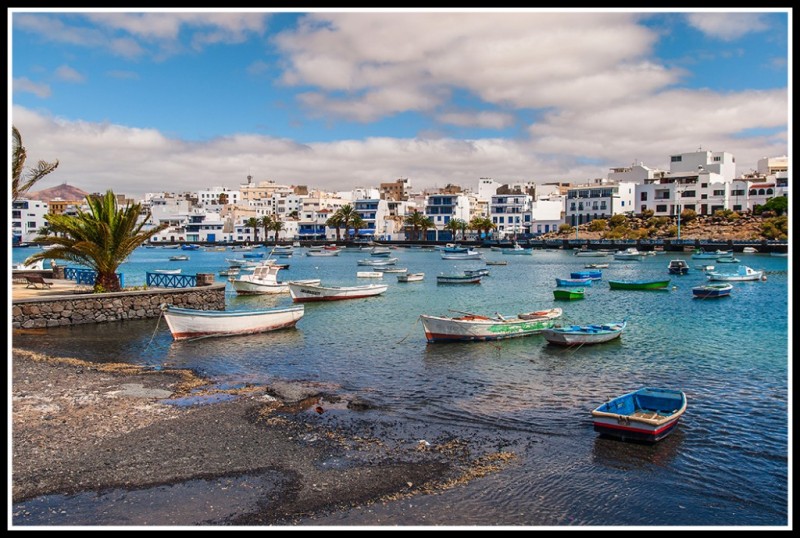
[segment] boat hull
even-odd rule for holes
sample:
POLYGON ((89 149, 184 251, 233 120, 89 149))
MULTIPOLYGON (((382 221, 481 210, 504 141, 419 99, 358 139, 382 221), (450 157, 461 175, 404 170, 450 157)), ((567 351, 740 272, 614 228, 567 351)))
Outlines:
POLYGON ((424 315, 420 316, 427 341, 431 343, 442 342, 465 342, 486 341, 520 337, 538 334, 548 328, 553 326, 562 313, 561 309, 552 309, 547 317, 532 319, 513 318, 504 320, 482 316, 468 316, 462 319, 424 315))
POLYGON ((553 290, 554 299, 559 300, 578 300, 583 299, 585 295, 585 291, 579 287, 575 289, 557 289, 553 290))
POLYGON ((443 276, 439 275, 441 276, 437 276, 437 284, 480 284, 482 276, 479 275, 469 276, 443 276))
MULTIPOLYGON (((289 292, 289 282, 260 282, 256 280, 247 280, 245 276, 233 281, 231 284, 237 294, 244 295, 253 295, 280 294, 289 292)), ((315 284, 320 284, 319 278, 305 281, 297 281, 298 283, 315 284)))
POLYGON ((545 329, 542 333, 545 339, 552 344, 567 346, 588 345, 603 343, 619 338, 627 324, 623 322, 618 324, 600 325, 578 326, 545 329))
POLYGON ((666 289, 670 281, 671 280, 663 280, 661 281, 647 281, 643 282, 627 281, 609 281, 610 289, 633 290, 655 290, 666 289))
POLYGON ((374 284, 366 286, 344 287, 327 287, 306 285, 290 283, 289 290, 293 301, 299 303, 344 300, 364 298, 380 295, 388 289, 388 285, 380 285, 374 284))
POLYGON ((257 311, 223 311, 195 310, 173 307, 166 307, 163 311, 164 316, 174 340, 182 340, 209 337, 229 336, 259 333, 293 327, 304 314, 304 308, 296 307, 257 311))
POLYGON ((733 286, 729 284, 727 285, 715 285, 699 286, 692 288, 693 296, 697 298, 716 298, 729 296, 733 286))
POLYGON ((621 439, 654 443, 667 437, 676 427, 680 418, 685 412, 687 404, 685 394, 681 391, 669 389, 644 388, 610 400, 592 411, 593 427, 595 431, 603 435, 621 439))

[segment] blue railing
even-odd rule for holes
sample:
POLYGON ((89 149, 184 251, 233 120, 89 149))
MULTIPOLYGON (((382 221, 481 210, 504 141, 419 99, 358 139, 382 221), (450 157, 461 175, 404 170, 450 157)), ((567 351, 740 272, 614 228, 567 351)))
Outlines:
POLYGON ((155 273, 147 272, 146 275, 146 285, 149 287, 175 288, 196 287, 196 276, 192 275, 172 274, 155 273))
MULTIPOLYGON (((96 280, 97 272, 93 270, 89 269, 73 267, 66 267, 64 271, 65 275, 65 279, 74 280, 78 284, 94 286, 96 280)), ((124 274, 120 273, 116 273, 119 279, 120 286, 124 288, 124 274)))

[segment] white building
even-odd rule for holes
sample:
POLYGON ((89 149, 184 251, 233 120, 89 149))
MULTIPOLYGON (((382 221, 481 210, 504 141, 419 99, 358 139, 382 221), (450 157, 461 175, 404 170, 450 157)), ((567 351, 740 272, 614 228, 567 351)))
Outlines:
POLYGON ((618 213, 636 212, 634 205, 637 185, 631 182, 623 182, 614 184, 598 182, 598 183, 572 187, 567 192, 565 203, 565 222, 574 226, 586 223, 596 219, 607 219, 618 213))
POLYGON ((221 208, 228 204, 238 204, 241 200, 241 193, 237 190, 231 190, 225 187, 219 186, 215 186, 210 189, 197 191, 197 195, 198 205, 207 209, 207 210, 219 212, 221 208))
POLYGON ((12 244, 23 242, 31 242, 38 234, 38 230, 47 226, 45 218, 49 211, 49 207, 47 202, 37 200, 19 199, 12 202, 11 217, 12 215, 11 224, 12 244))
MULTIPOLYGON (((428 236, 426 240, 439 240, 439 236, 446 228, 447 223, 452 219, 459 219, 469 222, 470 215, 469 196, 463 193, 453 194, 439 194, 429 194, 426 198, 424 209, 425 216, 431 219, 434 224, 435 228, 427 231, 428 236)), ((451 232, 446 232, 449 239, 451 232)))
POLYGON ((479 179, 476 196, 479 201, 486 202, 490 202, 493 195, 497 194, 497 189, 503 185, 491 178, 483 177, 479 179))
POLYGON ((533 196, 519 192, 509 194, 497 194, 491 197, 489 209, 489 217, 495 226, 497 235, 501 238, 509 236, 516 236, 530 233, 531 209, 533 200, 533 196))

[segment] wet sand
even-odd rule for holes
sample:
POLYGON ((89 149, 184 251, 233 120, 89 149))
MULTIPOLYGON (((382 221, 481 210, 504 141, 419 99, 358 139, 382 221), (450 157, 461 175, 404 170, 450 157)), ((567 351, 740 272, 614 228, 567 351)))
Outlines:
POLYGON ((289 526, 325 514, 378 502, 383 503, 452 488, 501 468, 513 453, 472 455, 468 442, 458 440, 445 444, 390 447, 367 432, 327 427, 314 417, 324 413, 328 400, 354 414, 368 407, 366 402, 341 402, 310 385, 299 383, 271 387, 247 386, 223 390, 185 370, 149 370, 125 364, 97 364, 12 349, 12 525, 76 525, 289 526), (82 495, 96 504, 101 497, 107 506, 102 510, 69 511, 53 509, 53 504, 82 495), (36 512, 42 506, 57 516, 36 512), (121 499, 112 511, 115 495, 121 499), (168 492, 172 504, 163 501, 168 492))

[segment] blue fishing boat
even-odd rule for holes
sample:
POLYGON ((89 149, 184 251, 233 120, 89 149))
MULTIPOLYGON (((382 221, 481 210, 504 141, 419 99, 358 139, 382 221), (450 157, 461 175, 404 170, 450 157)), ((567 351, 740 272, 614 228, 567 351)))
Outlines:
POLYGON ((557 287, 576 287, 591 286, 593 281, 591 278, 572 278, 568 279, 556 278, 557 287))
POLYGON ((257 252, 259 253, 253 252, 246 252, 243 254, 243 258, 254 259, 259 259, 264 257, 264 253, 262 252, 257 252))
POLYGON ((614 437, 624 440, 635 440, 653 443, 664 438, 674 430, 681 416, 685 413, 687 406, 686 396, 682 391, 662 388, 643 388, 612 399, 596 408, 592 413, 594 430, 602 435, 614 437))
POLYGON ((574 272, 570 273, 570 278, 575 279, 583 279, 588 278, 594 280, 598 280, 602 279, 602 271, 594 269, 596 270, 590 270, 574 272))
POLYGON ((729 296, 733 286, 730 284, 710 284, 693 287, 692 289, 693 297, 700 298, 713 298, 729 296))

